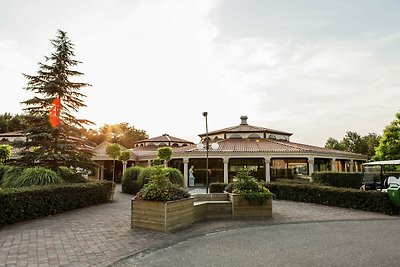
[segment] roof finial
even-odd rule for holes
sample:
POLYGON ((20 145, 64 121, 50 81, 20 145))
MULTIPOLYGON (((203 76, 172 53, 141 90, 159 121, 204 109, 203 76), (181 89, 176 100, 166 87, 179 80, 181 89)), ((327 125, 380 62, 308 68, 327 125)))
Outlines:
POLYGON ((248 125, 247 122, 248 117, 245 115, 244 115, 240 117, 241 121, 241 124, 239 125, 248 125))

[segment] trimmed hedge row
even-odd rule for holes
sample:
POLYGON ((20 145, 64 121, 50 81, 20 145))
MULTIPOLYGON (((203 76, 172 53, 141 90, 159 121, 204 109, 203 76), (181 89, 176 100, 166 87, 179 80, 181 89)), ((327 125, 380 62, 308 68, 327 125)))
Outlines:
POLYGON ((345 188, 339 188, 324 186, 301 184, 289 184, 274 182, 265 185, 270 191, 276 195, 276 199, 287 200, 319 204, 367 211, 376 212, 392 215, 396 215, 400 214, 400 209, 393 206, 387 194, 376 191, 367 191, 345 188))
POLYGON ((0 227, 9 224, 20 222, 25 220, 37 218, 55 214, 74 209, 85 207, 96 204, 108 202, 110 199, 112 187, 112 183, 108 181, 102 181, 98 182, 92 182, 76 184, 48 185, 50 186, 9 189, 0 190, 0 227))
POLYGON ((361 187, 363 179, 363 174, 359 173, 347 173, 327 172, 316 172, 312 173, 312 178, 313 182, 323 185, 336 187, 351 188, 359 189, 361 187))
POLYGON ((212 193, 223 193, 224 191, 224 190, 228 184, 229 183, 211 183, 209 186, 209 192, 212 193))

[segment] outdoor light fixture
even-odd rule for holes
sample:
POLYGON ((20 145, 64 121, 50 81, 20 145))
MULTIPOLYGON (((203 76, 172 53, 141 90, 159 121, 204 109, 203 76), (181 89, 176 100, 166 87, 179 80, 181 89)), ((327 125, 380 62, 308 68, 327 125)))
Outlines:
POLYGON ((208 178, 209 180, 208 173, 209 169, 208 164, 209 144, 208 129, 208 122, 207 120, 208 112, 204 112, 201 114, 205 117, 206 127, 206 159, 206 193, 208 193, 208 178))

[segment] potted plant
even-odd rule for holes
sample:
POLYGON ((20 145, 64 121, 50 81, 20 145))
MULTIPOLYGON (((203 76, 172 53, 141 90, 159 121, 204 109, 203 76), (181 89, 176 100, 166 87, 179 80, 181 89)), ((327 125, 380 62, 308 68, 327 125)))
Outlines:
POLYGON ((139 192, 132 200, 132 210, 131 227, 139 227, 164 232, 168 232, 189 226, 193 223, 193 199, 190 194, 178 185, 171 182, 168 176, 168 172, 165 168, 159 167, 153 167, 149 180, 139 192))
POLYGON ((253 177, 248 169, 243 169, 234 177, 234 181, 231 186, 227 188, 230 193, 230 200, 232 203, 232 218, 272 218, 272 200, 273 194, 253 177))

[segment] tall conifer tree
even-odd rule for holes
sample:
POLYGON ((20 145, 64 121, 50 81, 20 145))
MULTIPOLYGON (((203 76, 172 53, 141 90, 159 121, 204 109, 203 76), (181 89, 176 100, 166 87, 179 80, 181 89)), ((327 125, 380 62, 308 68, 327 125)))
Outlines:
POLYGON ((86 106, 82 99, 86 96, 79 91, 90 84, 71 81, 71 78, 83 75, 83 73, 71 69, 81 63, 74 59, 74 46, 65 32, 58 30, 57 36, 51 42, 55 50, 49 57, 45 57, 45 63, 39 63, 39 69, 36 75, 24 75, 28 81, 26 89, 35 93, 34 97, 23 102, 26 106, 27 120, 29 127, 26 131, 26 140, 16 145, 22 148, 22 157, 18 160, 21 164, 26 166, 35 165, 43 166, 52 169, 56 169, 60 166, 87 168, 93 166, 92 157, 92 151, 85 140, 81 139, 79 129, 92 122, 85 119, 78 119, 71 113, 76 112, 81 108, 86 106))

